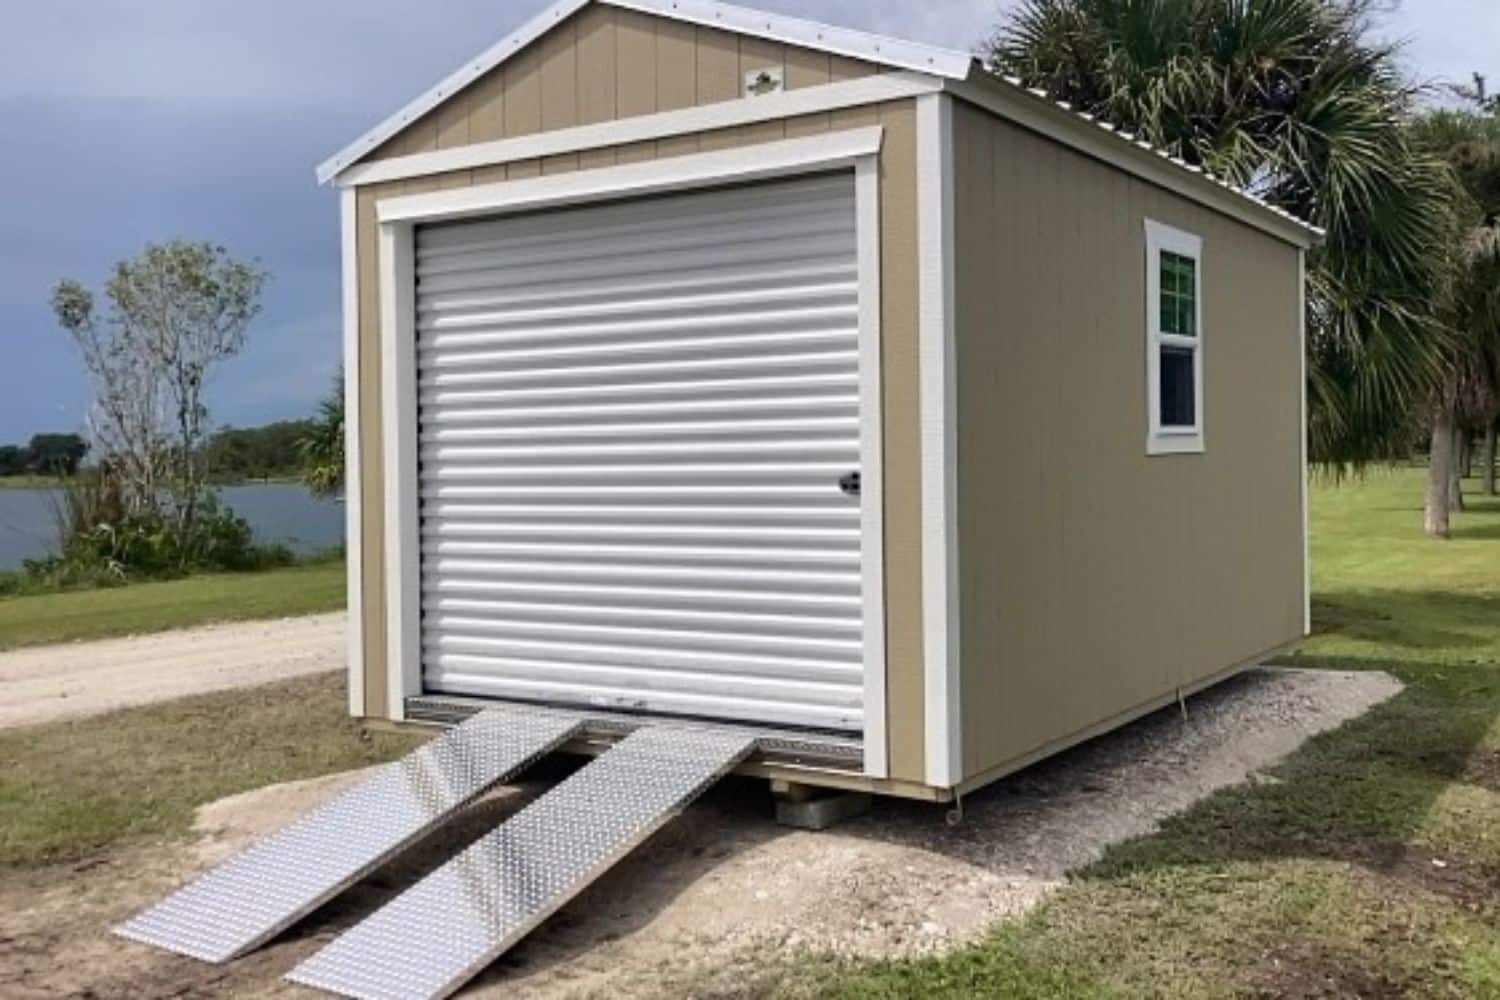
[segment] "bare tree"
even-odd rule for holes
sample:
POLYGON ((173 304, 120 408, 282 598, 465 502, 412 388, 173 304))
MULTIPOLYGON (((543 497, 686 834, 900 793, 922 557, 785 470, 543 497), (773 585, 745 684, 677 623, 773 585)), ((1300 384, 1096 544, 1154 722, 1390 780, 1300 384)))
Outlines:
POLYGON ((213 369, 242 350, 248 325, 259 310, 259 297, 267 275, 257 265, 234 260, 221 245, 180 241, 148 245, 138 257, 117 263, 104 289, 111 308, 102 323, 96 316, 94 297, 76 281, 62 281, 53 294, 53 306, 60 323, 80 346, 95 389, 94 426, 97 450, 121 465, 134 504, 155 505, 164 486, 173 494, 182 525, 192 524, 201 501, 206 479, 202 450, 209 424, 203 394, 213 369))
POLYGON ((127 513, 138 513, 158 506, 161 487, 168 475, 170 450, 165 432, 166 412, 162 396, 162 384, 130 329, 113 323, 101 325, 95 319, 93 294, 76 281, 64 280, 54 291, 51 303, 62 327, 70 333, 80 350, 92 384, 93 399, 88 422, 94 451, 107 462, 116 476, 127 513))

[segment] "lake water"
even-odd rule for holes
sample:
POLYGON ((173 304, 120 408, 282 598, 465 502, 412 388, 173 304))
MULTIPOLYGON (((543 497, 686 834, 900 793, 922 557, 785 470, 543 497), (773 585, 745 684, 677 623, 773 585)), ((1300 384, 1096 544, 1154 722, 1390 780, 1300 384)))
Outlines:
MULTIPOLYGON (((301 555, 343 544, 345 511, 339 501, 317 498, 299 483, 271 483, 228 486, 219 489, 220 499, 250 524, 258 543, 282 543, 301 555)), ((57 547, 51 490, 0 488, 0 570, 18 569, 24 559, 45 556, 57 547)))

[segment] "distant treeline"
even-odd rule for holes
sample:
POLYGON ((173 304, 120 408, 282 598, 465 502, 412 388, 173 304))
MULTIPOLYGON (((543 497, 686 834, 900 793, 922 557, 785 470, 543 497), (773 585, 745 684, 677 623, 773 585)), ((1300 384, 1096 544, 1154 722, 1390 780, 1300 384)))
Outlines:
POLYGON ((254 428, 225 428, 212 435, 205 450, 210 478, 220 481, 231 481, 298 477, 303 465, 298 442, 308 434, 314 423, 309 419, 277 422, 254 428))
MULTIPOLYGON (((313 420, 280 421, 256 428, 224 428, 211 436, 205 448, 209 476, 218 482, 298 477, 303 464, 297 441, 309 433, 313 420)), ((33 436, 28 444, 0 446, 0 476, 75 476, 89 449, 88 442, 75 433, 41 433, 33 436)))
POLYGON ((27 445, 0 445, 0 476, 69 476, 74 475, 90 447, 80 435, 72 433, 40 433, 33 436, 27 445))

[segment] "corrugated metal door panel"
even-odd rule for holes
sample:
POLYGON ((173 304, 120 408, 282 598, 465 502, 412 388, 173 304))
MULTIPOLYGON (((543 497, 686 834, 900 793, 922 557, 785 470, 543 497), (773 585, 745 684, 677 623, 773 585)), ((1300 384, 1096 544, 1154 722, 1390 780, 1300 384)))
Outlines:
POLYGON ((859 731, 862 723, 861 501, 840 490, 839 478, 859 467, 860 419, 854 179, 846 174, 418 229, 416 237, 423 685, 433 691, 859 731))

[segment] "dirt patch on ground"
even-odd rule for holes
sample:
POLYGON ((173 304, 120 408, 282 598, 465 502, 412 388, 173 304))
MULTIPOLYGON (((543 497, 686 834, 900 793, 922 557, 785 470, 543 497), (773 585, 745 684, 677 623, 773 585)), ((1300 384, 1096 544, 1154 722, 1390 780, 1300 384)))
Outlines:
POLYGON ((1260 955, 1259 973, 1253 978, 1248 991, 1249 995, 1266 1000, 1284 1000, 1288 998, 1360 998, 1364 1000, 1380 1000, 1408 996, 1410 984, 1399 981, 1380 968, 1371 965, 1368 958, 1314 941, 1291 940, 1279 943, 1260 955))
POLYGON ((1448 899, 1464 909, 1476 914, 1500 913, 1500 880, 1473 869, 1460 860, 1406 844, 1390 843, 1369 855, 1363 862, 1374 874, 1448 899))
POLYGON ((1500 749, 1490 748, 1479 748, 1469 754, 1460 771, 1459 780, 1500 794, 1500 749))
POLYGON ((342 668, 345 661, 345 613, 338 613, 264 621, 220 624, 140 636, 28 648, 0 654, 0 728, 41 723, 218 690, 252 686, 298 676, 342 668))
MULTIPOLYGON (((946 827, 943 806, 879 800, 869 816, 823 834, 793 832, 774 825, 765 784, 738 779, 723 783, 548 922, 476 982, 474 996, 648 996, 691 991, 707 977, 800 949, 864 956, 921 954, 973 939, 995 920, 1024 911, 1111 843, 1143 832, 1217 788, 1239 782, 1295 749, 1307 737, 1362 713, 1399 690, 1399 684, 1383 674, 1256 670, 1191 700, 1186 721, 1172 708, 1034 767, 966 799, 964 823, 946 827)), ((46 872, 0 882, 0 995, 22 997, 75 993, 99 997, 303 995, 276 978, 311 951, 544 790, 567 769, 560 763, 480 803, 469 814, 263 951, 218 969, 110 938, 106 928, 188 876, 348 785, 357 776, 345 775, 260 790, 216 803, 200 812, 197 842, 114 855, 91 867, 46 872)))

